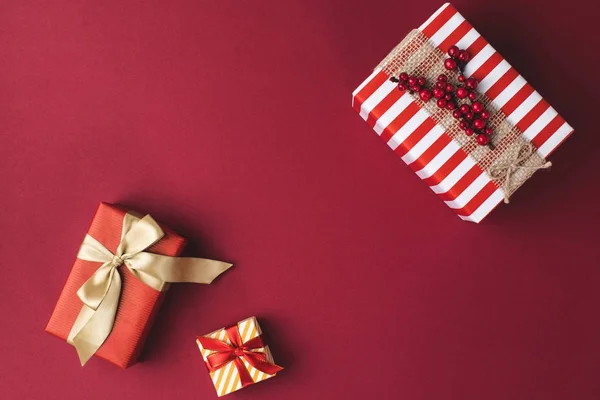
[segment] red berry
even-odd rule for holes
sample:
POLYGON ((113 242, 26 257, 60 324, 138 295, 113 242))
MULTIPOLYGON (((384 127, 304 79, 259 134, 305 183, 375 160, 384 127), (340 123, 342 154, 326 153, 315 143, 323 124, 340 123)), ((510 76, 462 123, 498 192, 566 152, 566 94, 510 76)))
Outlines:
POLYGON ((466 78, 464 75, 460 74, 458 77, 458 81, 462 83, 465 82, 466 78))
POLYGON ((441 89, 444 90, 446 86, 446 83, 444 82, 437 82, 436 85, 436 87, 441 89))
POLYGON ((399 76, 399 79, 404 82, 406 82, 409 78, 408 74, 406 72, 402 72, 399 76))
POLYGON ((437 100, 437 106, 440 108, 445 108, 447 105, 447 101, 443 98, 441 98, 437 100))
POLYGON ((471 127, 468 121, 464 119, 462 119, 459 125, 461 129, 465 130, 471 127))
POLYGON ((420 98, 425 102, 427 102, 432 98, 432 94, 431 90, 427 89, 422 89, 419 93, 420 98))
POLYGON ((468 91, 467 89, 463 87, 459 87, 456 92, 456 96, 460 99, 463 99, 467 97, 468 95, 468 91))
POLYGON ((481 145, 488 145, 490 141, 489 137, 484 134, 479 134, 477 137, 477 142, 481 145))
POLYGON ((449 93, 447 93, 444 98, 448 101, 452 100, 452 95, 449 93))
POLYGON ((494 133, 493 132, 491 128, 487 127, 484 130, 485 135, 490 136, 494 133))
POLYGON ((417 80, 417 81, 420 86, 424 86, 426 83, 426 79, 423 77, 419 77, 417 80))
POLYGON ((460 119, 462 116, 462 114, 460 110, 456 109, 455 109, 452 114, 455 119, 460 119))
POLYGON ((417 85, 413 86, 411 86, 410 89, 412 92, 419 92, 421 89, 421 87, 417 85))
POLYGON ((460 50, 459 54, 458 55, 459 60, 464 63, 468 62, 470 59, 470 54, 465 50, 460 50))
POLYGON ((454 45, 455 46, 451 46, 448 50, 448 52, 447 52, 450 57, 455 58, 453 57, 458 57, 460 53, 460 51, 458 47, 454 45))
POLYGON ((474 113, 472 112, 470 112, 464 115, 464 116, 467 120, 472 121, 474 118, 474 113))
POLYGON ((466 130, 465 128, 465 134, 469 136, 472 136, 474 132, 475 131, 471 128, 467 128, 466 130))
POLYGON ((466 86, 471 89, 476 89, 478 85, 478 81, 476 79, 471 77, 466 80, 466 86))
POLYGON ((437 77, 437 81, 440 82, 446 82, 448 78, 447 77, 445 74, 441 74, 437 77))
POLYGON ((475 101, 477 98, 477 93, 475 91, 471 91, 468 93, 468 97, 471 101, 475 101))
POLYGON ((402 91, 408 90, 407 89, 407 88, 406 84, 405 84, 401 82, 398 85, 398 89, 402 91))
POLYGON ((478 118, 473 121, 473 125, 476 129, 480 130, 484 128, 485 126, 485 121, 481 119, 478 118))
POLYGON ((449 110, 455 110, 457 106, 456 106, 455 102, 451 101, 448 101, 447 103, 447 107, 445 107, 449 110))
POLYGON ((454 91, 454 86, 450 85, 452 84, 447 84, 445 90, 446 88, 446 92, 451 93, 454 91))
POLYGON ((469 105, 467 104, 462 104, 460 107, 460 111, 464 114, 466 114, 470 112, 471 110, 469 105))
POLYGON ((444 67, 448 70, 455 70, 457 67, 457 61, 451 58, 447 58, 444 63, 444 67))
POLYGON ((484 108, 483 104, 480 102, 475 102, 472 104, 472 108, 473 112, 478 113, 480 113, 484 108))
POLYGON ((481 118, 486 120, 489 119, 490 115, 490 113, 489 111, 484 109, 484 110, 481 111, 480 116, 481 118))
POLYGON ((408 80, 409 87, 410 86, 415 86, 418 82, 417 83, 417 78, 413 77, 409 77, 408 80))
POLYGON ((433 96, 437 99, 443 98, 445 95, 445 94, 444 90, 438 87, 435 87, 433 90, 433 96))

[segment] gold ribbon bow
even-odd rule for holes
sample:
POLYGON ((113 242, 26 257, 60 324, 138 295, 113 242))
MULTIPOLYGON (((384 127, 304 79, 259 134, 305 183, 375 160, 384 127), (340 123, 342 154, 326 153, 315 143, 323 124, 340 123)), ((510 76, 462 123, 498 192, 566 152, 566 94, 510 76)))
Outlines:
POLYGON ((510 178, 517 170, 522 169, 533 171, 532 173, 540 169, 546 169, 551 167, 552 163, 548 161, 543 164, 529 166, 521 164, 530 158, 535 151, 534 144, 527 142, 514 153, 513 159, 493 166, 489 169, 489 175, 494 179, 498 179, 505 178, 503 187, 504 193, 504 201, 507 205, 510 202, 509 199, 513 192, 511 185, 510 178))
POLYGON ((91 236, 87 234, 76 257, 83 260, 103 263, 93 275, 79 288, 77 295, 84 304, 69 334, 67 341, 75 347, 82 366, 86 363, 101 346, 109 335, 113 327, 121 293, 121 279, 117 268, 124 264, 135 276, 147 285, 157 290, 163 290, 167 283, 186 282, 209 284, 223 272, 232 266, 232 264, 207 259, 164 256, 143 251, 162 239, 164 233, 154 219, 149 214, 140 219, 127 212, 124 218, 121 241, 114 255, 105 246, 91 236))

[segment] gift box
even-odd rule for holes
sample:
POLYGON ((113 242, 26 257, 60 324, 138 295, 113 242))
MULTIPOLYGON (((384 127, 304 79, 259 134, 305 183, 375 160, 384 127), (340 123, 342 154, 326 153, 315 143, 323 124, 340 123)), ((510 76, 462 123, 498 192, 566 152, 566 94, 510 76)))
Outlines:
POLYGON ((269 346, 264 343, 261 329, 255 317, 250 317, 232 326, 220 329, 204 336, 198 337, 196 341, 205 363, 218 396, 220 397, 238 390, 246 386, 271 378, 284 368, 275 365, 269 346))
POLYGON ((79 355, 82 366, 93 354, 125 369, 134 363, 139 355, 167 290, 171 282, 187 281, 207 283, 232 265, 216 261, 191 258, 176 258, 186 246, 186 239, 165 226, 159 225, 149 216, 142 217, 136 213, 111 204, 101 202, 46 328, 46 331, 74 345, 79 355), (156 273, 155 268, 168 270, 156 273))
MULTIPOLYGON (((457 11, 453 6, 446 3, 422 25, 407 36, 378 66, 373 72, 353 93, 353 106, 360 115, 403 161, 452 209, 465 221, 479 222, 504 199, 507 203, 509 196, 538 170, 551 165, 545 159, 573 132, 572 128, 542 97, 457 11), (479 83, 476 89, 479 101, 493 114, 488 123, 492 145, 479 147, 477 140, 465 134, 450 110, 437 110, 435 102, 424 101, 418 93, 398 89, 400 72, 417 73, 435 84, 437 75, 443 70, 447 52, 453 46, 465 49, 470 57, 462 72, 466 78, 473 78, 479 83)), ((457 78, 461 73, 448 73, 448 81, 454 85, 461 85, 457 78)))

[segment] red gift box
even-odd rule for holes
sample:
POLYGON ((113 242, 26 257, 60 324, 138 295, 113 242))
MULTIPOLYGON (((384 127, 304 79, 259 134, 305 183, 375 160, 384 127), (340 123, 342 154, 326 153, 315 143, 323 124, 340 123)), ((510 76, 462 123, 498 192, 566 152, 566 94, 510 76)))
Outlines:
MULTIPOLYGON (((135 362, 139 355, 162 302, 168 285, 166 282, 162 291, 155 290, 138 279, 124 265, 118 268, 122 281, 122 287, 119 305, 112 331, 95 355, 104 359, 122 368, 127 368, 135 362)), ((87 261, 77 258, 46 328, 46 331, 66 341, 83 304, 76 292, 97 270, 102 263, 87 261)), ((106 203, 101 203, 92 221, 88 234, 99 241, 111 252, 115 253, 120 242, 124 217, 128 210, 106 203)), ((165 234, 160 240, 146 250, 146 252, 170 256, 178 256, 184 250, 187 240, 168 228, 159 225, 165 234)))

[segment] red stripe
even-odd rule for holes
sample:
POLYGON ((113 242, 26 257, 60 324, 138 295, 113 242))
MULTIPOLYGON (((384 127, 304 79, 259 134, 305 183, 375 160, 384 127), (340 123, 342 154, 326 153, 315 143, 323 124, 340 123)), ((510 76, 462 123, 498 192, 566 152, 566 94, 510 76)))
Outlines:
POLYGON ((574 131, 572 128, 571 130, 560 142, 556 144, 556 146, 547 153, 546 158, 547 158, 560 146, 564 143, 564 142, 574 131))
POLYGON ((453 140, 446 134, 442 134, 421 156, 408 165, 415 172, 420 170, 424 167, 453 140))
POLYGON ((506 114, 504 115, 509 116, 534 92, 533 88, 530 84, 526 83, 501 109, 506 114))
POLYGON ((548 123, 548 125, 541 130, 538 135, 537 135, 532 139, 532 143, 538 148, 544 144, 566 121, 558 114, 553 120, 548 123))
POLYGON ((382 70, 376 75, 374 76, 372 80, 359 91, 354 98, 355 99, 353 107, 357 112, 360 112, 361 106, 382 84, 386 82, 389 78, 382 70))
POLYGON ((490 58, 483 63, 472 75, 476 79, 481 82, 503 59, 502 56, 498 52, 494 52, 490 58))
POLYGON ((433 175, 423 180, 429 186, 435 186, 441 183, 451 172, 455 170, 458 165, 468 156, 466 152, 459 147, 459 150, 448 159, 433 175))
POLYGON ((458 180, 454 186, 444 193, 439 193, 438 196, 442 198, 442 200, 446 201, 450 201, 454 200, 470 185, 483 173, 482 169, 478 165, 474 165, 462 178, 458 180))
POLYGON ((435 121, 430 117, 429 117, 416 129, 396 148, 395 153, 402 157, 407 154, 410 150, 432 130, 436 125, 435 121))
POLYGON ((543 99, 541 99, 516 125, 521 132, 523 132, 533 124, 545 111, 549 109, 550 105, 543 99))
POLYGON ((493 85, 487 90, 486 95, 493 101, 500 93, 506 89, 506 87, 516 79, 519 74, 514 68, 510 67, 508 71, 506 71, 504 75, 493 85))
POLYGON ((381 139, 387 142, 391 139, 393 135, 407 123, 420 109, 417 103, 413 102, 409 106, 400 113, 384 130, 381 135, 381 139))
POLYGON ((406 92, 401 91, 397 89, 393 89, 385 98, 370 111, 366 121, 371 128, 374 128, 376 121, 406 92))
POLYGON ((453 16, 457 14, 457 10, 453 6, 449 5, 427 26, 423 29, 422 33, 429 38, 430 38, 453 16))
POLYGON ((466 216, 470 216, 498 189, 496 185, 493 181, 491 181, 483 187, 463 208, 453 210, 459 215, 466 216))
POLYGON ((459 42, 472 28, 471 24, 465 20, 437 47, 445 53, 452 46, 459 42))
POLYGON ((486 40, 481 36, 479 36, 468 48, 467 50, 469 53, 472 59, 488 44, 486 40))

